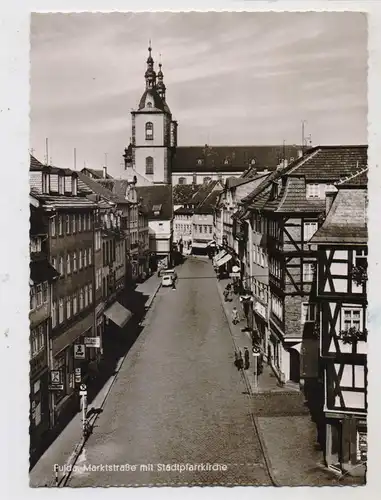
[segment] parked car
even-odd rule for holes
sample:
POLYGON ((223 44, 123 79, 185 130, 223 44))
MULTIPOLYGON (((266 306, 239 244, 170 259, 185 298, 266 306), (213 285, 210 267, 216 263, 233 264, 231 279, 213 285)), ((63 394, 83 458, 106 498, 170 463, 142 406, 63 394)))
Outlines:
POLYGON ((161 282, 163 287, 172 286, 174 279, 172 275, 170 274, 166 274, 162 276, 162 282, 161 282))
POLYGON ((177 274, 175 270, 176 269, 163 269, 161 272, 161 276, 165 276, 168 275, 172 276, 175 281, 177 278, 177 274))

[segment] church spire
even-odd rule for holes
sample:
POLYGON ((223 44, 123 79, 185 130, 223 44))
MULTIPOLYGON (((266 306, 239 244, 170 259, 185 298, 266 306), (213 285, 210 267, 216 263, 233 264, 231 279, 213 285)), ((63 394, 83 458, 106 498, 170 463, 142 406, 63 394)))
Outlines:
POLYGON ((158 79, 157 88, 157 90, 161 98, 165 101, 165 97, 166 87, 163 81, 163 77, 164 77, 162 70, 161 56, 160 58, 159 67, 159 71, 157 75, 158 79))
POLYGON ((155 87, 156 85, 156 74, 154 70, 154 61, 151 54, 152 50, 151 45, 151 40, 149 40, 149 45, 148 49, 149 53, 147 60, 147 69, 145 73, 146 87, 147 89, 151 89, 155 87))

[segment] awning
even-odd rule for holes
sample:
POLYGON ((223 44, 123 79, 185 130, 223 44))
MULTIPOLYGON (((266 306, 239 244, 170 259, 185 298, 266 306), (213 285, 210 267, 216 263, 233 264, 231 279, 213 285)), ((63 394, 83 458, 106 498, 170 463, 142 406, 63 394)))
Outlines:
POLYGON ((227 263, 232 257, 230 254, 226 254, 220 259, 216 262, 216 265, 219 267, 227 263))
POLYGON ((220 259, 228 253, 224 250, 221 250, 215 257, 214 255, 213 262, 215 263, 220 259))
POLYGON ((104 315, 122 329, 124 327, 132 316, 132 312, 124 307, 118 302, 115 302, 111 307, 104 311, 104 315))

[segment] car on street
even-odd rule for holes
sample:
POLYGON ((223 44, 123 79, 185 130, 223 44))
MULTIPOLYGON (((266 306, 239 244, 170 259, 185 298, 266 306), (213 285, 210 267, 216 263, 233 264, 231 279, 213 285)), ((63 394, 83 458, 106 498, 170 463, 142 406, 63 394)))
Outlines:
POLYGON ((165 276, 167 275, 172 276, 175 281, 177 278, 177 274, 175 270, 175 269, 171 268, 173 269, 166 269, 161 271, 161 276, 165 276))
POLYGON ((172 275, 171 274, 167 274, 162 276, 162 285, 163 287, 172 286, 174 279, 172 275))

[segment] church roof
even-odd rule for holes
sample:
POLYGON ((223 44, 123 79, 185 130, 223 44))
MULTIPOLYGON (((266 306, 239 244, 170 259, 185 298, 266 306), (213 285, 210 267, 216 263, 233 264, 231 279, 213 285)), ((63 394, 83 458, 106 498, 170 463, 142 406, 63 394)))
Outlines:
POLYGON ((155 112, 160 111, 165 112, 170 114, 170 110, 167 104, 163 100, 155 89, 147 89, 143 94, 140 100, 138 108, 139 111, 143 110, 148 112, 150 111, 155 112), (152 107, 147 107, 147 102, 152 102, 152 107))
MULTIPOLYGON (((190 172, 200 173, 213 171, 222 172, 233 172, 242 173, 251 166, 254 166, 257 172, 267 169, 274 170, 280 162, 283 157, 283 145, 267 146, 206 146, 187 146, 177 147, 174 156, 172 170, 175 173, 190 172)), ((298 157, 299 146, 284 146, 286 158, 290 161, 298 157)))

